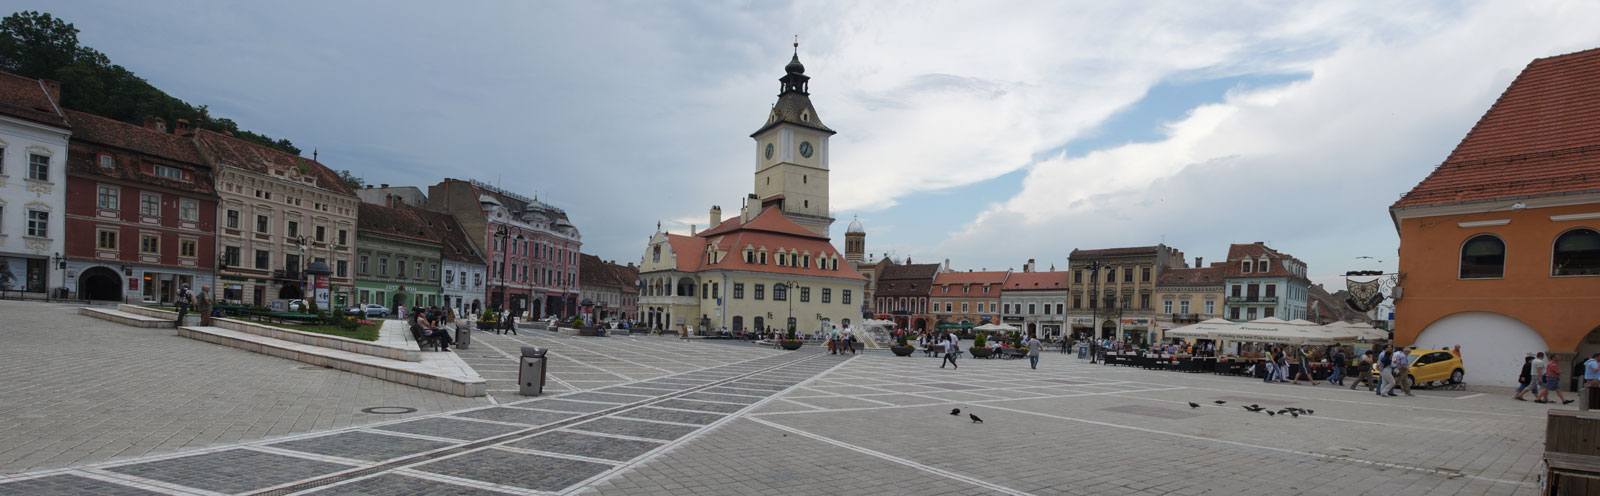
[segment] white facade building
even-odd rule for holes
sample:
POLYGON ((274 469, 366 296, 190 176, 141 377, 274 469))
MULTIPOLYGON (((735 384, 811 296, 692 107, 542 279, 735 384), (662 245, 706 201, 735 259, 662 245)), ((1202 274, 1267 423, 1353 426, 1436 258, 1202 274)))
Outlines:
POLYGON ((52 81, 32 79, 0 72, 0 88, 7 97, 0 105, 0 290, 45 293, 48 288, 61 287, 63 274, 56 267, 65 251, 66 167, 70 127, 59 105, 59 84, 52 81))

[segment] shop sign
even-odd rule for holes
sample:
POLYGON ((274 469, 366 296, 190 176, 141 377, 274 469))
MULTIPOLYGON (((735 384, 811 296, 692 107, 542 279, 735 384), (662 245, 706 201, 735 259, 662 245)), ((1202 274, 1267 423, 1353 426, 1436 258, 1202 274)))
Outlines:
POLYGON ((1070 316, 1068 322, 1073 325, 1093 326, 1095 318, 1091 316, 1070 316))
POLYGON ((1006 322, 1020 322, 1024 320, 1024 318, 1020 316, 1005 316, 1001 319, 1006 322))
POLYGON ((1144 326, 1149 326, 1151 323, 1151 319, 1147 318, 1125 318, 1121 319, 1121 323, 1125 325, 1144 326))

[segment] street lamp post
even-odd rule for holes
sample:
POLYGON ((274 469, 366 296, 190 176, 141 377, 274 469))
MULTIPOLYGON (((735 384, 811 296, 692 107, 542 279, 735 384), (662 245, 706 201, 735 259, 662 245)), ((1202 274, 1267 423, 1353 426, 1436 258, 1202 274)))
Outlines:
POLYGON ((501 245, 502 265, 498 273, 501 288, 499 293, 502 298, 498 306, 503 314, 506 306, 509 302, 510 296, 507 292, 507 286, 505 274, 509 267, 509 248, 514 245, 506 242, 509 240, 520 242, 526 239, 520 232, 516 232, 514 239, 510 230, 505 224, 501 224, 498 231, 493 234, 501 245))
MULTIPOLYGON (((51 259, 57 270, 61 275, 62 284, 60 287, 62 294, 62 299, 66 299, 66 271, 65 273, 67 259, 58 252, 51 259)), ((51 291, 46 287, 46 300, 49 301, 51 291)))
MULTIPOLYGON (((1098 290, 1098 280, 1099 282, 1098 270, 1106 266, 1098 259, 1092 259, 1083 267, 1090 273, 1091 290, 1087 299, 1091 306, 1090 340, 1092 345, 1097 341, 1098 329, 1099 324, 1098 319, 1098 305, 1097 301, 1100 297, 1098 290)), ((1091 364, 1097 364, 1097 352, 1090 353, 1091 359, 1091 364)))
POLYGON ((795 296, 792 292, 795 287, 798 283, 794 280, 782 281, 785 286, 785 298, 788 302, 788 317, 785 323, 785 331, 787 332, 790 326, 798 327, 793 316, 793 304, 795 296))

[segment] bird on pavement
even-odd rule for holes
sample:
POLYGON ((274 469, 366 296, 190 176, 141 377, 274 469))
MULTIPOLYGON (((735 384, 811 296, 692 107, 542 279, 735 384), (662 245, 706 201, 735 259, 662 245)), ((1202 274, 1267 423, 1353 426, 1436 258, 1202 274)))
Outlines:
POLYGON ((960 412, 962 411, 958 408, 954 408, 950 413, 950 415, 955 416, 959 416, 960 412))
POLYGON ((1227 402, 1223 400, 1217 400, 1213 402, 1219 405, 1226 404, 1227 402))
POLYGON ((1314 410, 1308 409, 1307 409, 1303 411, 1308 415, 1314 414, 1314 410))
POLYGON ((1275 414, 1275 412, 1270 410, 1267 410, 1266 413, 1270 416, 1274 416, 1275 414))
POLYGON ((1264 410, 1264 408, 1254 405, 1250 405, 1252 406, 1241 407, 1247 410, 1253 412, 1260 412, 1264 410))
POLYGON ((1261 407, 1257 404, 1252 404, 1250 405, 1252 408, 1261 409, 1264 407, 1261 407))
POLYGON ((983 420, 974 414, 969 413, 969 417, 972 421, 974 423, 983 423, 983 420))
POLYGON ((1276 413, 1281 415, 1282 414, 1290 413, 1288 409, 1281 409, 1276 412, 1276 413))
POLYGON ((1201 405, 1198 404, 1193 402, 1188 402, 1188 405, 1192 407, 1190 408, 1199 408, 1201 405))
POLYGON ((1299 417, 1299 414, 1296 412, 1291 412, 1293 411, 1289 412, 1292 417, 1297 418, 1299 417))

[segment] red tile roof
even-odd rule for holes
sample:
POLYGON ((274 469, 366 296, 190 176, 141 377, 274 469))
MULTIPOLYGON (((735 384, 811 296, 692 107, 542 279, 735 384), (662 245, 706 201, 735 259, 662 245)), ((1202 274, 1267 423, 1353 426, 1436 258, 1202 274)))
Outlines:
POLYGON ((1285 267, 1284 260, 1291 260, 1302 266, 1304 262, 1259 243, 1249 244, 1230 244, 1227 260, 1224 266, 1225 278, 1244 277, 1286 277, 1308 282, 1306 277, 1289 272, 1285 267), (1242 271, 1240 261, 1247 257, 1253 261, 1258 261, 1264 254, 1269 260, 1268 272, 1257 272, 1252 265, 1252 271, 1247 273, 1242 271))
POLYGON ((1600 190, 1600 48, 1531 61, 1440 166, 1390 207, 1399 208, 1600 190))
POLYGON ((1091 249, 1085 250, 1079 249, 1075 249, 1069 254, 1069 258, 1082 257, 1112 256, 1133 255, 1154 255, 1159 253, 1161 246, 1145 246, 1143 247, 1134 247, 1099 249, 1091 249))
POLYGON ((480 265, 486 265, 482 256, 478 254, 458 221, 451 215, 428 210, 419 206, 406 204, 401 208, 421 221, 429 230, 433 238, 441 244, 441 254, 444 259, 480 265))
POLYGON ((67 110, 66 115, 75 124, 71 141, 72 152, 68 159, 68 172, 74 174, 110 177, 210 195, 215 192, 211 169, 192 139, 74 110, 67 110), (191 174, 189 181, 166 178, 144 170, 141 164, 146 162, 153 162, 187 171, 191 174), (113 155, 114 167, 104 167, 100 163, 98 154, 103 152, 113 155))
POLYGON ((998 285, 1005 284, 1008 278, 1013 274, 1009 271, 950 272, 939 273, 934 279, 933 284, 941 286, 946 285, 954 286, 967 284, 976 285, 998 285))
POLYGON ((59 86, 50 87, 57 83, 29 78, 6 72, 0 72, 0 114, 62 128, 72 128, 59 105, 59 86))
POLYGON ((214 132, 202 129, 197 132, 202 150, 219 164, 242 168, 251 171, 276 177, 273 170, 283 170, 298 171, 304 166, 304 174, 315 179, 315 187, 336 193, 354 196, 354 192, 340 179, 337 173, 317 161, 214 132))
POLYGON ((393 208, 366 202, 359 202, 358 207, 357 226, 358 232, 362 232, 396 238, 401 238, 415 242, 436 244, 440 241, 435 239, 429 225, 417 213, 415 208, 393 208))
POLYGON ((1213 262, 1209 267, 1199 268, 1168 268, 1163 270, 1158 280, 1158 286, 1192 286, 1221 285, 1226 277, 1225 262, 1213 262))
POLYGON ((714 269, 736 270, 865 280, 864 276, 852 269, 825 236, 818 235, 786 218, 777 207, 768 207, 747 223, 737 224, 739 218, 730 219, 716 228, 690 236, 668 234, 667 239, 676 257, 677 270, 689 272, 714 269), (812 261, 808 267, 780 266, 775 263, 775 251, 781 248, 786 251, 793 250, 797 253, 809 252, 812 261), (769 249, 768 264, 745 263, 742 251, 748 246, 769 249), (720 261, 706 262, 706 243, 716 243, 716 248, 727 252, 720 261), (819 261, 830 256, 839 259, 838 269, 822 269, 819 261))
POLYGON ((1003 291, 1056 290, 1063 290, 1069 288, 1071 271, 1048 271, 1046 272, 1012 272, 1003 285, 1003 291))

